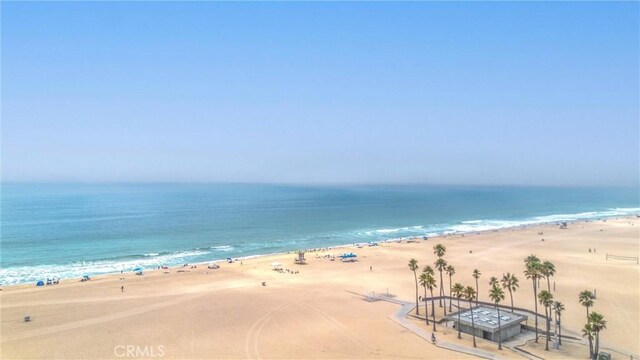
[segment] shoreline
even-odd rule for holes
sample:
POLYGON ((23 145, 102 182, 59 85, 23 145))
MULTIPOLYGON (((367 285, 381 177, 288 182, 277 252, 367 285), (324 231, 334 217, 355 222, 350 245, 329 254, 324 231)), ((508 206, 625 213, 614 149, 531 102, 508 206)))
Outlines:
MULTIPOLYGON (((531 283, 523 274, 523 259, 531 253, 552 262, 557 271, 553 278, 553 296, 567 306, 562 318, 562 333, 578 338, 585 321, 585 309, 576 299, 583 289, 597 289, 597 300, 590 310, 603 314, 610 325, 602 334, 601 346, 619 353, 640 354, 636 338, 640 332, 640 269, 636 262, 606 259, 605 253, 640 257, 640 217, 625 217, 598 221, 574 221, 565 230, 550 224, 433 237, 426 240, 397 239, 369 247, 337 246, 307 253, 305 266, 294 264, 295 253, 285 252, 251 257, 213 270, 198 262, 196 269, 176 267, 145 272, 144 276, 137 276, 131 272, 98 276, 86 283, 68 279, 57 286, 38 287, 28 284, 8 287, 1 292, 2 334, 0 350, 5 358, 77 358, 94 359, 117 358, 113 350, 124 344, 163 347, 166 359, 234 358, 314 358, 325 359, 344 358, 377 359, 400 358, 423 358, 426 353, 437 359, 462 359, 461 354, 437 347, 389 319, 400 310, 398 304, 382 301, 363 301, 372 294, 388 293, 403 304, 414 304, 414 277, 406 263, 414 257, 421 268, 434 263, 433 245, 439 243, 446 246, 445 260, 456 268, 453 280, 467 286, 477 286, 472 274, 474 269, 480 269, 479 300, 488 302, 489 278, 509 272, 520 277, 520 287, 513 293, 515 306, 533 310, 534 298, 531 283), (359 260, 351 263, 332 261, 323 255, 355 251, 359 260), (281 262, 284 271, 272 271, 273 261, 281 262), (25 316, 31 316, 29 324, 22 321, 25 316)), ((523 349, 544 358, 585 358, 587 350, 582 340, 566 345, 559 351, 544 352, 541 344, 529 343, 523 349)), ((471 338, 465 334, 460 341, 451 326, 439 325, 437 331, 438 342, 471 347, 471 338)), ((501 357, 496 344, 478 338, 478 349, 501 357)), ((406 321, 431 333, 412 309, 406 321)), ((442 309, 436 304, 436 316, 443 317, 442 309)), ((447 275, 443 285, 448 293, 449 280, 447 275)))
MULTIPOLYGON (((565 220, 549 221, 537 223, 531 223, 513 226, 475 231, 457 232, 435 235, 437 236, 417 236, 393 238, 363 243, 344 244, 304 249, 305 254, 320 251, 328 251, 336 249, 358 248, 369 247, 368 244, 375 243, 400 243, 410 241, 416 242, 427 241, 434 239, 446 239, 453 236, 461 237, 479 235, 519 229, 529 229, 539 227, 547 227, 553 225, 558 225, 565 221, 567 225, 611 220, 613 221, 626 219, 629 220, 639 218, 640 214, 625 216, 618 216, 578 219, 574 220, 565 220)), ((154 267, 144 269, 144 273, 152 273, 169 270, 177 270, 187 266, 206 266, 210 264, 217 264, 222 263, 227 264, 229 258, 223 258, 168 266, 166 269, 154 267)), ((272 258, 277 258, 289 255, 295 255, 299 250, 290 250, 288 251, 261 254, 249 255, 241 257, 232 257, 233 262, 244 261, 253 259, 272 258)), ((124 272, 112 272, 99 274, 89 276, 93 280, 107 279, 119 275, 135 273, 132 269, 124 272)), ((23 282, 15 284, 0 285, 0 290, 5 289, 24 288, 37 286, 31 282, 23 282)), ((59 277, 59 284, 68 283, 80 282, 81 279, 74 277, 65 278, 59 277)), ((45 287, 53 286, 58 284, 52 285, 45 285, 45 287)))

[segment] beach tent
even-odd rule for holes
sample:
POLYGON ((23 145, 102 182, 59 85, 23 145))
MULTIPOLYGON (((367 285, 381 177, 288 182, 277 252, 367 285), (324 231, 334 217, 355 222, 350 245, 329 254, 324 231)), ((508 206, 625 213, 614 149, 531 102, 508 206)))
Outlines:
POLYGON ((142 275, 144 269, 141 267, 137 267, 133 270, 136 274, 137 275, 142 275))
POLYGON ((275 270, 281 270, 282 268, 282 264, 279 262, 273 262, 271 265, 272 269, 275 270))
POLYGON ((41 280, 37 282, 36 285, 37 286, 44 286, 44 282, 41 280))

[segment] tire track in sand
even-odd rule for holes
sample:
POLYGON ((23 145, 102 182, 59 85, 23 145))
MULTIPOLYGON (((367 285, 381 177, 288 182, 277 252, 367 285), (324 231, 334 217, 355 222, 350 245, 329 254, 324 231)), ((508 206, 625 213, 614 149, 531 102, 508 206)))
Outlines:
POLYGON ((285 303, 268 312, 262 316, 252 325, 245 338, 245 352, 248 359, 261 359, 258 347, 258 342, 260 334, 265 325, 279 312, 286 307, 299 300, 297 298, 287 303, 285 303))
POLYGON ((299 300, 295 300, 297 304, 312 311, 317 314, 323 319, 327 322, 335 327, 348 338, 351 342, 360 347, 370 352, 378 354, 378 351, 374 349, 362 341, 350 330, 341 322, 330 315, 326 312, 314 306, 305 303, 299 300))

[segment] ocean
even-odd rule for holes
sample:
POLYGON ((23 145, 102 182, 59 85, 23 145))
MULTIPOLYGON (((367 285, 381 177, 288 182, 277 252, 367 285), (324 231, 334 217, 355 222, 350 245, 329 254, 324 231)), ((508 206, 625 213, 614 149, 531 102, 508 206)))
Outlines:
POLYGON ((401 238, 487 230, 547 222, 638 215, 640 211, 639 188, 583 188, 452 186, 301 186, 236 184, 2 184, 1 200, 0 285, 33 282, 51 277, 69 278, 127 271, 139 266, 149 268, 297 250, 401 238))

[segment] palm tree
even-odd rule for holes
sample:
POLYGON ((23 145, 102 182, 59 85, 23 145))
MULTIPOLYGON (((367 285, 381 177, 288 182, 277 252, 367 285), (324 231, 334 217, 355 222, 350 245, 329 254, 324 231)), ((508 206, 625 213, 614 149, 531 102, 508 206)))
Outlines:
MULTIPOLYGON (((470 310, 474 310, 473 309, 472 304, 472 302, 476 297, 476 293, 474 288, 470 286, 468 286, 464 289, 464 293, 465 299, 469 301, 470 310)), ((474 316, 473 311, 471 311, 472 328, 473 344, 474 347, 477 347, 475 337, 475 331, 474 316)))
POLYGON ((554 264, 549 261, 544 261, 541 266, 541 275, 545 277, 547 281, 548 289, 549 292, 551 292, 550 283, 550 277, 554 276, 556 271, 554 264))
POLYGON ((586 307, 587 317, 587 321, 589 318, 589 307, 592 307, 594 304, 595 297, 593 293, 588 290, 584 290, 580 292, 579 297, 579 303, 584 306, 586 307))
POLYGON ((473 277, 475 278, 476 286, 476 296, 475 301, 477 306, 478 304, 478 290, 479 292, 478 284, 478 280, 481 274, 481 273, 478 269, 474 269, 473 272, 473 277))
POLYGON ((594 356, 593 347, 594 332, 593 329, 592 324, 588 322, 589 323, 585 324, 582 330, 583 337, 587 337, 589 345, 589 351, 590 353, 588 358, 593 359, 594 356))
POLYGON ((441 244, 438 244, 433 247, 434 253, 438 258, 441 258, 446 252, 446 248, 445 246, 441 244))
POLYGON ((489 282, 490 289, 489 292, 491 292, 492 288, 497 286, 498 282, 498 280, 495 276, 491 276, 489 282))
MULTIPOLYGON (((442 296, 444 296, 443 281, 443 271, 446 269, 447 265, 447 261, 441 258, 438 258, 435 262, 435 268, 439 271, 440 277, 440 293, 439 306, 442 307, 442 296)), ((446 314, 446 305, 445 307, 445 316, 446 314)))
POLYGON ((524 263, 539 262, 540 262, 540 260, 537 256, 532 254, 532 255, 527 256, 524 261, 526 262, 524 263))
MULTIPOLYGON (((443 257, 446 252, 446 248, 443 244, 438 244, 433 247, 433 251, 436 256, 437 256, 439 261, 442 257, 443 257)), ((442 277, 442 271, 446 265, 446 261, 441 269, 439 269, 440 273, 440 296, 444 296, 444 291, 442 277)), ((439 306, 442 307, 442 299, 443 298, 439 299, 439 306)), ((436 268, 438 268, 438 261, 436 261, 436 268)))
POLYGON ((607 321, 604 320, 604 316, 596 312, 592 312, 589 316, 589 322, 593 330, 595 337, 595 342, 593 354, 593 359, 596 360, 599 352, 599 332, 604 329, 606 329, 606 325, 607 321))
POLYGON ((502 351, 501 340, 501 327, 500 312, 499 303, 506 298, 503 290, 497 286, 497 278, 495 283, 489 293, 489 297, 495 304, 497 309, 498 321, 498 349, 502 351))
POLYGON ((465 289, 463 285, 459 283, 456 283, 453 287, 453 295, 457 298, 458 316, 458 338, 461 339, 460 318, 461 311, 460 304, 460 299, 464 294, 465 289))
POLYGON ((424 266, 422 272, 432 276, 433 277, 435 276, 435 272, 433 268, 429 265, 425 265, 427 266, 424 266))
POLYGON ((432 276, 436 276, 435 275, 434 269, 429 265, 426 265, 423 269, 422 271, 432 276))
MULTIPOLYGON (((449 295, 451 298, 452 294, 452 277, 455 273, 455 269, 452 265, 448 265, 445 270, 447 274, 449 277, 450 293, 449 295)), ((450 298, 449 303, 449 310, 451 313, 452 309, 452 302, 450 298)))
POLYGON ((429 323, 428 317, 427 298, 427 283, 429 274, 422 272, 419 278, 419 282, 422 287, 423 287, 424 291, 424 296, 425 314, 426 324, 428 327, 429 323))
POLYGON ((546 335, 545 350, 548 351, 549 349, 548 345, 550 337, 550 311, 553 304, 553 296, 550 292, 546 290, 542 290, 538 295, 538 299, 541 305, 545 307, 546 327, 546 335))
POLYGON ((433 296, 433 289, 438 286, 436 286, 436 282, 434 277, 431 275, 427 274, 426 282, 426 287, 430 290, 432 306, 432 315, 433 331, 436 332, 435 309, 435 304, 433 296))
POLYGON ((556 349, 559 349, 559 346, 562 345, 561 340, 561 315, 562 313, 565 309, 564 305, 560 302, 559 301, 555 301, 553 305, 553 307, 556 317, 556 324, 558 339, 556 349))
POLYGON ((412 258, 409 262, 408 265, 410 269, 414 274, 415 284, 415 291, 416 311, 416 315, 419 315, 418 298, 418 281, 416 271, 418 269, 418 265, 417 260, 416 260, 412 258))
POLYGON ((513 292, 516 291, 519 286, 518 279, 514 274, 506 273, 508 274, 503 274, 503 276, 501 280, 501 282, 503 289, 507 289, 509 292, 512 312, 514 311, 513 296, 513 292))
POLYGON ((538 258, 534 255, 529 255, 525 260, 525 269, 524 273, 527 279, 531 279, 532 280, 534 296, 535 316, 535 342, 538 343, 538 330, 537 295, 537 281, 540 277, 540 263, 538 258))

